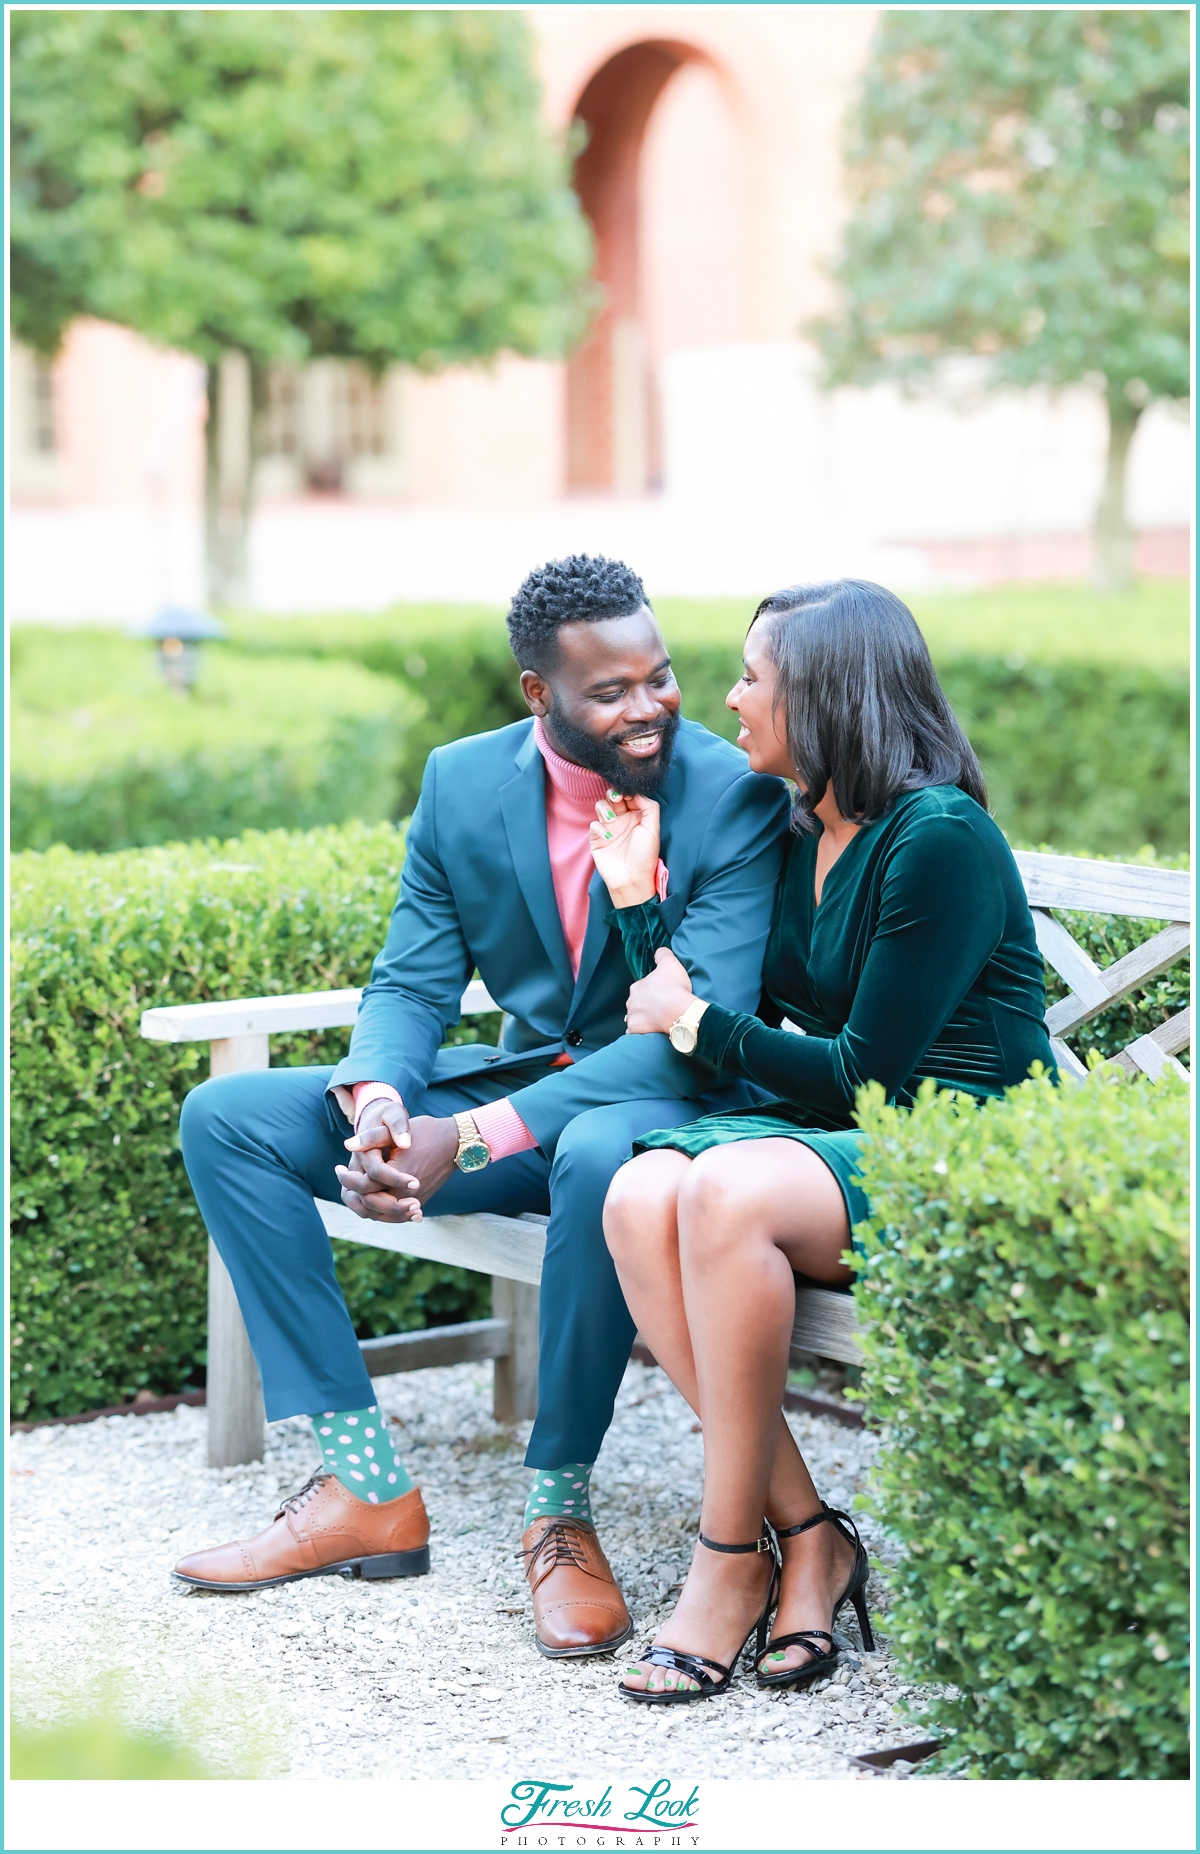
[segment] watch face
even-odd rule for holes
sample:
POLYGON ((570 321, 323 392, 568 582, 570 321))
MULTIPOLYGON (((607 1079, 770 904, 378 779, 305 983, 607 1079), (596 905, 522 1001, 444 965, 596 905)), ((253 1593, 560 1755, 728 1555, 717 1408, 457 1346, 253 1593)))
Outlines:
POLYGON ((680 1053, 690 1054, 694 1051, 697 1043, 697 1033, 695 1028, 688 1025, 676 1024, 669 1030, 669 1039, 673 1047, 680 1053))
POLYGON ((465 1172, 471 1172, 481 1169, 490 1162, 490 1150, 485 1143, 479 1142, 465 1146, 457 1158, 456 1163, 459 1169, 465 1172))

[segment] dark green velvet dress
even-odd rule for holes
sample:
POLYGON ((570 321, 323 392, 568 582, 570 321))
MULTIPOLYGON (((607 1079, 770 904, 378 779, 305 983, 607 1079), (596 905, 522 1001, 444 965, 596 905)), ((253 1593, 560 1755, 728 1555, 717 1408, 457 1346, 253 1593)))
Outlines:
MULTIPOLYGON (((713 1001, 700 1021, 696 1057, 723 1075, 742 1077, 771 1091, 775 1098, 754 1107, 645 1135, 634 1150, 670 1148, 692 1156, 723 1142, 782 1136, 798 1140, 818 1154, 838 1179, 852 1227, 869 1212, 854 1171, 863 1136, 852 1124, 856 1092, 866 1081, 879 1081, 891 1101, 909 1106, 923 1078, 985 1098, 1025 1079, 1035 1061, 1055 1072, 1044 1021, 1044 970, 1020 873, 1001 831, 977 803, 955 787, 935 786, 900 796, 883 818, 860 829, 826 875, 820 907, 814 901, 818 832, 790 837, 764 964, 764 994, 760 1017, 731 1012, 713 1001), (778 1027, 785 1019, 805 1034, 778 1027)), ((618 911, 630 964, 638 974, 651 968, 654 944, 667 943, 654 928, 654 906, 618 911)))

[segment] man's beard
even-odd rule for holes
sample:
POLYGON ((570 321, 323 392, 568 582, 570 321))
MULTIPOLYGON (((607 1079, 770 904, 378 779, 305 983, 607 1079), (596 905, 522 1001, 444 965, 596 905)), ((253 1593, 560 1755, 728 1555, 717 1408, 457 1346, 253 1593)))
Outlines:
MULTIPOLYGON (((552 745, 565 757, 603 778, 614 790, 629 796, 655 797, 660 789, 669 769, 680 718, 678 714, 668 716, 658 725, 661 732, 661 745, 653 761, 631 762, 621 756, 611 737, 600 740, 574 725, 559 714, 553 714, 544 724, 552 745)), ((627 730, 621 738, 633 739, 650 731, 644 727, 627 730)))

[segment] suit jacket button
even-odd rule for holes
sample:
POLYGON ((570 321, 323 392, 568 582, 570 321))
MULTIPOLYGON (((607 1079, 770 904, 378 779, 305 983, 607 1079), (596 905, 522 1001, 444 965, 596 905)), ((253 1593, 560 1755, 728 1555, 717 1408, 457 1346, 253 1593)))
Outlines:
POLYGON ((567 1044, 573 1047, 577 1047, 582 1044, 583 1038, 582 1033, 576 1029, 567 1033, 566 1040, 567 1044))

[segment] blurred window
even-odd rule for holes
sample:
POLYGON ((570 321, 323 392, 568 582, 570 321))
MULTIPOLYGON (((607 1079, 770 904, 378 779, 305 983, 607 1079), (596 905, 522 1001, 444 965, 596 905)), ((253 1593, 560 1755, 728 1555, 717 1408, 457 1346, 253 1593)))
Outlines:
POLYGON ((343 376, 343 421, 347 454, 351 457, 384 455, 387 448, 387 434, 383 385, 364 368, 348 365, 343 376))
POLYGON ((279 365, 269 369, 265 415, 264 449, 267 455, 293 457, 299 452, 299 378, 295 368, 279 365))
POLYGON ((32 450, 40 456, 51 456, 57 451, 54 384, 50 364, 40 357, 35 357, 30 373, 30 414, 29 427, 32 450))

